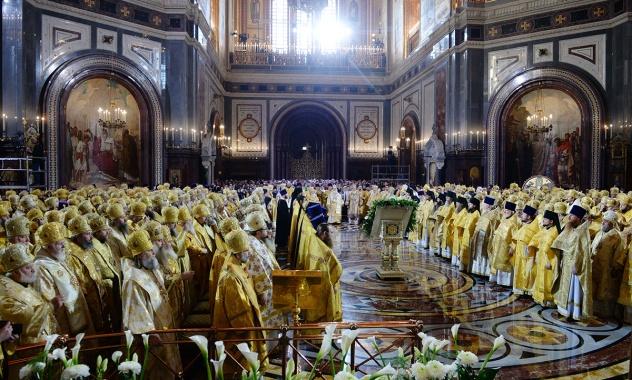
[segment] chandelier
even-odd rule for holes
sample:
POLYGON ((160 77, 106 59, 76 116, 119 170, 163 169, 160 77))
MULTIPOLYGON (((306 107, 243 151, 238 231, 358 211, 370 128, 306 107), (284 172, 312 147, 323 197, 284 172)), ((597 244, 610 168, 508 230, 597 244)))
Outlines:
POLYGON ((327 0, 289 0, 288 3, 289 7, 297 10, 298 11, 302 11, 308 13, 314 12, 319 13, 327 6, 328 2, 327 0))
POLYGON ((100 107, 97 109, 98 125, 103 128, 114 129, 119 129, 126 128, 126 117, 127 111, 124 109, 116 106, 116 102, 112 99, 111 92, 111 83, 112 79, 108 79, 108 91, 109 105, 104 108, 100 107))
POLYGON ((526 131, 534 135, 550 133, 553 129, 553 114, 546 115, 544 108, 544 103, 542 95, 542 90, 538 89, 537 91, 534 109, 534 114, 527 117, 527 124, 526 131))

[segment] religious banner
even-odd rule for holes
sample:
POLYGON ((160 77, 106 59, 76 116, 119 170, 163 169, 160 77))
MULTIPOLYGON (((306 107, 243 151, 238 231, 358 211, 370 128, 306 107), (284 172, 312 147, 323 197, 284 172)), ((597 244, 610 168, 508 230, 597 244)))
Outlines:
POLYGON ((378 106, 355 106, 351 121, 350 142, 351 146, 350 155, 357 157, 375 157, 380 155, 381 134, 380 121, 381 108, 378 106))
POLYGON ((265 143, 266 135, 264 128, 265 113, 264 110, 264 104, 246 103, 241 104, 237 104, 233 106, 233 145, 232 143, 233 154, 240 156, 261 157, 266 155, 265 143))

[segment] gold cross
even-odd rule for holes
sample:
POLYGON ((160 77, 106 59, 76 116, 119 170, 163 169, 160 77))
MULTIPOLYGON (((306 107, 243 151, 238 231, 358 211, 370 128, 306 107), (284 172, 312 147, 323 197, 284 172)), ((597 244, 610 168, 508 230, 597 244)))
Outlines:
POLYGON ((499 30, 495 27, 492 27, 488 29, 488 35, 492 37, 495 37, 497 35, 498 31, 499 30))
POLYGON ((159 26, 161 25, 162 20, 160 16, 156 15, 154 15, 152 19, 154 25, 159 26))
POLYGON ((593 10, 593 15, 596 17, 600 17, 604 15, 605 13, 605 9, 602 7, 598 7, 593 10))
POLYGON ((560 14, 555 17, 555 23, 558 25, 560 25, 566 22, 567 18, 565 15, 560 14))
POLYGON ((520 25, 520 29, 523 31, 527 31, 530 30, 531 26, 531 23, 527 21, 523 21, 520 25))
POLYGON ((84 4, 88 7, 90 8, 94 7, 95 3, 95 1, 93 0, 84 0, 84 4))
POLYGON ((123 6, 122 8, 121 6, 120 12, 122 16, 127 17, 130 15, 130 11, 128 7, 127 6, 123 6))

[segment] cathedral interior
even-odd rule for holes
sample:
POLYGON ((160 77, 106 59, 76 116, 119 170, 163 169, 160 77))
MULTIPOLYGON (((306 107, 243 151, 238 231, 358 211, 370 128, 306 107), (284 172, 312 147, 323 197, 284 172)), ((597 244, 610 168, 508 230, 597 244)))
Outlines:
MULTIPOLYGON (((238 375, 250 365, 233 346, 245 340, 260 357, 260 377, 284 379, 342 378, 335 369, 357 378, 406 360, 398 346, 415 360, 426 355, 427 334, 450 344, 437 358, 446 371, 433 378, 428 360, 392 376, 402 379, 594 379, 631 378, 632 324, 632 158, 632 0, 124 0, 2 0, 0 178, 0 379, 22 378, 22 367, 36 373, 33 360, 53 332, 61 336, 52 348, 70 347, 83 332, 91 350, 80 358, 93 365, 100 350, 106 358, 123 342, 126 327, 136 335, 136 345, 126 352, 159 359, 136 362, 150 379, 204 379, 214 369, 188 338, 197 333, 226 344, 226 372, 238 375), (258 258, 268 283, 246 270, 249 282, 235 298, 251 299, 265 324, 235 325, 243 316, 219 301, 231 298, 230 275, 238 279, 249 259, 238 255, 245 238, 258 258), (414 207, 389 241, 388 218, 384 217, 381 233, 362 231, 381 216, 380 207, 409 207, 414 207), (124 295, 133 291, 134 275, 153 283, 132 294, 146 294, 152 328, 146 328, 124 295), (156 241, 172 248, 170 262, 155 279, 144 257, 156 241), (312 337, 321 335, 327 322, 338 322, 333 355, 326 366, 312 337), (13 320, 4 306, 23 297, 36 300, 31 317, 13 320), (80 283, 88 318, 81 323, 77 292, 59 286, 64 275, 80 283), (326 301, 313 301, 307 288, 315 271, 326 273, 318 290, 326 301), (481 377, 463 372, 464 352, 476 354, 481 377), (55 243, 63 241, 69 259, 54 272, 55 243), (39 287, 18 280, 22 268, 34 266, 39 287), (495 264, 499 249, 509 252, 511 269, 495 264), (355 331, 350 357, 346 357, 344 331, 355 331), (111 258, 88 266, 90 250, 111 258), (13 325, 14 336, 4 343, 1 331, 13 325), (143 355, 141 334, 161 330, 150 337, 143 355), (581 317, 573 319, 572 299, 578 300, 581 317), (544 300, 535 294, 540 281, 546 284, 544 300), (526 232, 532 219, 541 229, 526 232), (500 370, 484 378, 484 367, 500 370), (297 368, 285 373, 289 357, 297 368), (286 270, 303 279, 299 286, 286 270), (233 219, 239 224, 223 232, 233 219), (56 322, 43 315, 50 309, 56 322), (499 274, 510 273, 509 284, 499 274), (218 318, 218 306, 228 314, 218 318)), ((65 359, 45 378, 99 378, 96 372, 63 376, 65 359)), ((113 367, 105 378, 130 378, 131 373, 113 367)))

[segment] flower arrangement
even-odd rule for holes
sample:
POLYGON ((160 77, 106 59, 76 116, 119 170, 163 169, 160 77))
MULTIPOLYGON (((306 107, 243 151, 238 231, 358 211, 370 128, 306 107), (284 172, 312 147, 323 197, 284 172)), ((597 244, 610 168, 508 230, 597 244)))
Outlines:
POLYGON ((416 224, 416 212, 414 212, 418 206, 418 202, 409 199, 393 197, 374 201, 371 205, 370 209, 361 226, 362 230, 368 235, 370 235, 371 231, 377 208, 382 207, 397 207, 412 208, 413 211, 406 227, 406 233, 410 232, 416 224))
MULTIPOLYGON (((79 355, 82 340, 85 334, 81 333, 74 338, 76 342, 71 351, 71 357, 67 357, 67 347, 52 349, 54 343, 59 338, 58 334, 46 336, 46 343, 44 349, 32 360, 19 370, 19 379, 28 379, 48 380, 57 379, 57 373, 54 367, 55 362, 61 362, 63 368, 59 380, 77 380, 91 377, 89 365, 79 363, 79 355)), ((127 352, 126 360, 121 362, 123 355, 122 351, 115 351, 111 357, 113 363, 117 366, 119 379, 136 380, 138 376, 142 380, 149 355, 149 336, 145 334, 142 335, 145 351, 144 364, 139 364, 137 353, 132 353, 133 335, 129 330, 125 331, 127 352)), ((108 367, 109 360, 99 355, 96 362, 94 377, 98 380, 103 380, 108 367)))
MULTIPOLYGON (((324 360, 328 360, 332 373, 333 380, 493 380, 500 369, 486 367, 494 352, 506 344, 503 335, 497 337, 490 352, 488 352, 480 368, 474 368, 480 362, 477 355, 468 351, 458 350, 458 332, 460 325, 454 325, 451 329, 453 345, 457 350, 456 360, 449 364, 444 364, 438 359, 448 357, 446 349, 450 344, 450 340, 439 340, 423 333, 418 334, 422 344, 422 349, 414 348, 414 354, 406 356, 402 348, 398 348, 396 357, 387 362, 381 355, 376 339, 372 337, 367 339, 372 347, 378 354, 382 368, 370 374, 358 378, 348 363, 348 356, 352 345, 358 337, 358 330, 342 330, 340 341, 343 365, 340 371, 336 371, 332 348, 336 324, 326 325, 323 340, 310 372, 301 372, 294 374, 296 366, 292 358, 288 361, 285 371, 285 379, 290 380, 313 380, 316 375, 315 371, 324 360)), ((247 361, 250 368, 242 374, 241 380, 258 380, 262 378, 260 371, 260 364, 257 352, 251 352, 247 343, 241 343, 236 346, 247 361)), ((223 342, 216 342, 218 360, 212 360, 216 380, 224 380, 222 367, 225 359, 224 346, 223 342)), ((208 343, 206 338, 201 336, 190 337, 198 346, 202 353, 207 370, 207 379, 211 380, 212 376, 208 362, 208 343)))

